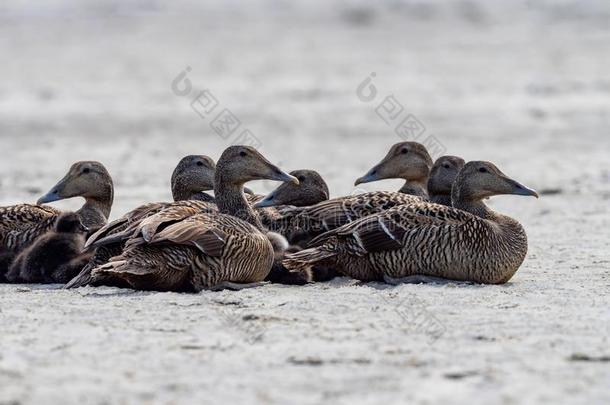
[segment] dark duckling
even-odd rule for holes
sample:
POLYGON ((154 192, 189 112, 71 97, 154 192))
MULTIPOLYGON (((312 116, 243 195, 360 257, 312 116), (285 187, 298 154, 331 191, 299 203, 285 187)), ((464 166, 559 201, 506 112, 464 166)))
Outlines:
POLYGON ((84 225, 80 216, 75 213, 64 213, 57 219, 55 228, 37 239, 34 243, 20 253, 13 262, 7 274, 7 281, 15 283, 19 282, 30 283, 66 283, 74 274, 70 273, 71 268, 66 266, 70 261, 79 256, 84 245, 86 234, 89 230, 84 225))

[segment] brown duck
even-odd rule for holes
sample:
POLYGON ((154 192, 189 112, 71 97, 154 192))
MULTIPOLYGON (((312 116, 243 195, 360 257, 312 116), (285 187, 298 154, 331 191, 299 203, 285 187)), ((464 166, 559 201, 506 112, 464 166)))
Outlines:
MULTIPOLYGON (((91 270, 105 263, 112 257, 120 254, 124 246, 124 240, 130 235, 122 233, 131 225, 150 215, 158 212, 172 204, 168 202, 161 202, 142 205, 106 225, 91 236, 88 241, 87 246, 94 245, 103 238, 116 237, 114 241, 108 241, 95 249, 88 249, 94 254, 84 254, 84 261, 77 272, 73 274, 65 287, 69 288, 83 286, 89 284, 91 270)), ((199 202, 203 202, 202 207, 213 207, 207 203, 213 203, 215 198, 204 192, 208 190, 213 190, 216 165, 212 159, 204 155, 189 155, 182 158, 174 170, 171 177, 171 190, 174 201, 195 200, 194 204, 198 206, 199 202)))
POLYGON ((225 150, 217 163, 214 188, 218 210, 206 208, 206 203, 196 207, 191 200, 185 204, 177 203, 140 221, 121 255, 112 258, 110 262, 94 269, 91 273, 92 284, 104 284, 121 286, 144 290, 177 291, 200 291, 205 288, 238 287, 264 280, 271 268, 274 256, 273 247, 265 233, 258 217, 246 200, 243 190, 244 183, 253 180, 263 179, 299 182, 296 178, 284 172, 272 164, 253 148, 244 146, 231 146, 225 150))
POLYGON ((464 159, 456 156, 442 156, 436 160, 432 168, 428 181, 427 186, 430 202, 448 206, 451 206, 451 194, 452 186, 459 172, 465 164, 464 159))
MULTIPOLYGON (((39 204, 75 197, 81 197, 85 198, 85 203, 77 212, 84 225, 93 230, 98 229, 106 224, 111 208, 113 200, 113 182, 106 168, 100 162, 82 161, 72 165, 65 177, 61 180, 44 196, 37 200, 39 204)), ((31 244, 35 240, 53 228, 57 219, 62 212, 49 206, 26 204, 20 204, 6 207, 0 207, 0 253, 2 265, 1 273, 6 272, 15 255, 31 244)))
POLYGON ((494 195, 509 194, 537 196, 536 192, 507 177, 495 166, 488 162, 474 161, 466 164, 455 180, 452 191, 452 201, 455 208, 424 202, 405 204, 354 222, 324 234, 311 242, 315 247, 287 256, 283 263, 289 270, 315 265, 331 266, 346 275, 362 280, 383 280, 392 283, 424 279, 447 279, 483 283, 498 284, 507 282, 519 268, 527 253, 527 239, 524 229, 516 220, 493 211, 484 204, 483 200, 494 195))
POLYGON ((416 142, 401 142, 392 146, 386 156, 376 165, 368 171, 366 175, 356 180, 355 185, 376 181, 384 179, 397 178, 406 180, 399 192, 424 198, 428 198, 427 184, 429 175, 433 164, 432 159, 424 145, 416 142))

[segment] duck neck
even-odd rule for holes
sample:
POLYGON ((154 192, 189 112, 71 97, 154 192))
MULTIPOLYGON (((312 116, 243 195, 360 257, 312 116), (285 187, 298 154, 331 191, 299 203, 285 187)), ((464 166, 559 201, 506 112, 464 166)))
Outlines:
POLYGON ((181 179, 177 179, 172 185, 172 194, 174 201, 181 201, 190 200, 192 195, 196 194, 200 190, 194 190, 188 185, 188 181, 184 181, 181 179))
POLYGON ((217 171, 215 182, 215 197, 218 208, 221 213, 237 217, 251 224, 259 229, 263 229, 261 222, 257 215, 248 203, 243 192, 243 183, 234 183, 227 181, 223 181, 223 175, 217 171))
POLYGON ((450 193, 434 193, 430 192, 429 194, 429 198, 430 202, 447 206, 451 207, 452 205, 451 197, 450 193))
POLYGON ((105 194, 99 197, 85 197, 85 203, 77 212, 82 219, 84 224, 90 228, 94 228, 98 226, 103 226, 107 221, 110 215, 113 202, 113 190, 109 189, 105 194))
POLYGON ((406 180, 404 184, 399 191, 400 192, 406 194, 417 196, 425 198, 428 198, 427 186, 425 181, 421 180, 406 180))
POLYGON ((455 208, 465 211, 484 219, 494 219, 495 215, 494 211, 488 208, 482 200, 477 198, 473 198, 469 192, 458 185, 457 183, 452 189, 451 198, 451 205, 455 208))

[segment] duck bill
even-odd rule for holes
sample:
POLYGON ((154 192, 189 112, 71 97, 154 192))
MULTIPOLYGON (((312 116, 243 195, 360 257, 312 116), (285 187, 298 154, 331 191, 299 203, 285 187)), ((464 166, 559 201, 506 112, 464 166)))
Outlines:
MULTIPOLYGON (((243 192, 246 194, 251 195, 255 195, 255 193, 251 189, 247 187, 243 187, 243 192)), ((213 189, 214 188, 210 189, 213 190, 213 189)))
POLYGON ((377 181, 382 179, 379 175, 379 173, 380 165, 376 165, 378 166, 373 167, 366 175, 359 178, 355 181, 354 185, 356 186, 360 184, 372 182, 377 181))
POLYGON ((69 197, 63 194, 63 192, 68 181, 68 179, 64 178, 57 183, 48 193, 38 199, 37 204, 41 204, 48 203, 64 199, 69 197))
POLYGON ((507 178, 506 180, 509 184, 511 188, 511 189, 508 194, 518 195, 525 196, 532 196, 538 198, 540 198, 539 197, 538 193, 534 190, 527 187, 514 180, 507 178))
POLYGON ((283 182, 290 182, 298 186, 299 182, 297 178, 283 171, 277 166, 271 164, 269 168, 269 175, 265 178, 272 180, 283 182))
POLYGON ((259 208, 270 207, 276 205, 280 205, 276 202, 275 198, 275 194, 273 192, 269 194, 264 198, 264 199, 258 202, 253 205, 254 208, 259 208))

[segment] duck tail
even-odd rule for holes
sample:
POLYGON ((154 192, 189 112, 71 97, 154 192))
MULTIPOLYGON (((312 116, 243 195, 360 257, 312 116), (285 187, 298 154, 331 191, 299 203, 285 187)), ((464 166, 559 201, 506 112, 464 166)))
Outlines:
POLYGON ((91 272, 95 264, 89 263, 82 268, 82 269, 78 274, 65 284, 63 288, 66 289, 77 288, 86 286, 90 284, 92 280, 91 276, 91 272))
POLYGON ((286 256, 282 263, 288 270, 298 270, 311 267, 312 266, 320 264, 322 262, 326 263, 336 256, 336 252, 330 251, 321 247, 314 247, 290 254, 286 255, 286 256))
POLYGON ((90 285, 98 286, 103 285, 124 288, 132 288, 131 284, 128 280, 130 275, 135 277, 147 274, 147 271, 140 269, 128 260, 116 260, 114 261, 110 261, 91 270, 90 275, 90 285))

